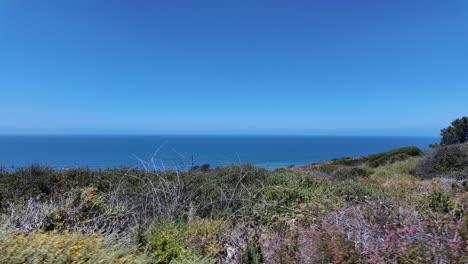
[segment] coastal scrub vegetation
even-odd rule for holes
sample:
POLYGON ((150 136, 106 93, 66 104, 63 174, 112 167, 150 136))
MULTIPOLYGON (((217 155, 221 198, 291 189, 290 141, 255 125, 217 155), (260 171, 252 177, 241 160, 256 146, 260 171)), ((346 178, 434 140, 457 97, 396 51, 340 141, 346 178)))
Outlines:
POLYGON ((148 169, 78 169, 56 170, 38 165, 12 170, 0 169, 0 263, 466 263, 468 234, 468 142, 437 146, 426 153, 415 147, 406 147, 364 157, 336 159, 304 166, 268 170, 247 164, 211 168, 207 165, 184 171, 148 169))
POLYGON ((2 263, 196 263, 355 263, 410 262, 465 263, 468 232, 466 207, 468 203, 468 144, 455 144, 434 149, 424 153, 413 146, 359 158, 344 158, 305 166, 268 170, 247 164, 184 171, 125 169, 94 170, 84 169, 54 170, 37 165, 12 171, 0 170, 0 211, 1 215, 0 246, 2 263))

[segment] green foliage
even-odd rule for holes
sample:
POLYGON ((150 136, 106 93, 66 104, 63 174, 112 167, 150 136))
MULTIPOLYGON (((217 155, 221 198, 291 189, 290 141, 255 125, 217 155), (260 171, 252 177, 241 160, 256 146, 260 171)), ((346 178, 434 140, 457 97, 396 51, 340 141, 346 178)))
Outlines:
POLYGON ((458 227, 457 231, 465 242, 466 241, 468 240, 468 214, 465 214, 463 217, 463 219, 462 224, 458 227))
POLYGON ((420 204, 421 212, 432 214, 433 213, 449 213, 452 208, 452 200, 453 194, 443 190, 437 188, 433 190, 422 199, 420 200, 420 204))
POLYGON ((264 263, 263 254, 262 254, 259 242, 256 238, 251 240, 247 241, 246 253, 244 255, 243 263, 248 264, 257 264, 264 263))
POLYGON ((271 176, 271 181, 269 185, 264 188, 255 207, 255 214, 264 224, 269 225, 279 224, 275 221, 283 221, 285 216, 290 217, 295 217, 304 210, 309 214, 321 214, 329 211, 339 206, 339 201, 341 198, 336 196, 333 191, 333 182, 329 180, 317 178, 309 174, 303 173, 281 172, 275 171, 271 176))
MULTIPOLYGON (((20 168, 10 173, 0 174, 0 212, 4 209, 9 202, 15 202, 15 198, 21 197, 23 199, 46 197, 52 197, 66 193, 78 188, 94 187, 101 192, 109 190, 113 183, 117 182, 120 177, 127 172, 121 169, 107 170, 74 169, 66 170, 55 170, 37 165, 32 165, 31 167, 25 168, 20 168)), ((141 171, 135 173, 142 173, 141 171)))
POLYGON ((336 170, 341 168, 343 167, 337 164, 331 163, 322 163, 324 164, 320 164, 316 166, 315 165, 315 169, 320 170, 318 171, 324 172, 330 174, 334 172, 336 170))
POLYGON ((191 171, 197 171, 206 172, 210 170, 210 164, 203 164, 199 166, 197 165, 198 166, 193 166, 191 169, 191 171))
POLYGON ((365 161, 365 157, 356 158, 344 157, 342 158, 340 158, 332 159, 331 163, 335 165, 351 166, 360 165, 359 163, 363 164, 365 161))
POLYGON ((437 220, 438 222, 441 217, 445 221, 448 219, 456 220, 460 223, 467 214, 466 208, 465 208, 468 203, 468 193, 463 183, 461 185, 454 183, 448 189, 447 187, 443 188, 441 182, 437 181, 434 181, 432 190, 420 198, 418 202, 418 208, 421 213, 437 220))
POLYGON ((451 125, 446 128, 441 130, 441 138, 440 145, 444 146, 448 145, 457 144, 461 143, 468 142, 468 117, 463 117, 455 120, 451 123, 451 125))
POLYGON ((392 163, 405 160, 410 157, 414 156, 418 156, 422 154, 423 153, 419 148, 412 146, 408 147, 405 147, 396 149, 386 152, 378 154, 368 156, 366 159, 369 165, 369 166, 374 168, 388 163, 392 163))
POLYGON ((194 255, 190 255, 188 256, 183 256, 179 258, 172 261, 171 264, 212 264, 216 263, 214 259, 213 258, 200 256, 194 255))
POLYGON ((190 249, 186 246, 187 234, 187 227, 181 223, 173 222, 168 222, 158 221, 153 227, 148 237, 148 244, 150 247, 150 255, 153 259, 155 263, 169 263, 173 260, 191 255, 190 249))
POLYGON ((352 203, 354 204, 363 202, 367 200, 378 200, 384 198, 386 195, 384 191, 377 185, 371 182, 367 181, 340 180, 336 180, 332 190, 334 194, 341 198, 343 198, 345 202, 352 203))
POLYGON ((203 173, 197 172, 191 172, 190 176, 185 178, 185 185, 187 189, 186 194, 190 193, 193 198, 192 202, 198 204, 197 213, 202 217, 216 218, 234 213, 235 212, 241 214, 249 210, 248 204, 252 202, 253 196, 258 193, 262 185, 268 184, 271 178, 270 176, 271 172, 265 169, 256 167, 248 164, 246 165, 234 165, 213 169, 203 173))
POLYGON ((161 220, 156 222, 153 226, 147 238, 147 243, 150 249, 149 254, 155 263, 184 263, 191 259, 203 259, 207 263, 211 262, 211 258, 220 254, 223 248, 223 243, 221 236, 225 231, 222 221, 212 221, 201 219, 196 219, 189 223, 185 223, 181 221, 167 221, 161 220), (204 258, 199 258, 199 256, 204 256, 204 258))
POLYGON ((191 247, 199 254, 205 256, 216 256, 222 252, 223 248, 223 235, 226 233, 227 229, 225 225, 222 221, 218 220, 199 219, 195 219, 188 223, 188 228, 187 233, 188 237, 188 241, 191 247))
POLYGON ((141 263, 146 261, 146 256, 143 254, 139 254, 133 249, 111 244, 107 241, 103 240, 101 236, 97 234, 86 236, 79 233, 70 233, 44 232, 38 231, 28 235, 21 232, 0 230, 0 237, 0 262, 5 264, 12 263, 112 263, 141 263))
POLYGON ((361 177, 367 177, 371 175, 372 171, 369 169, 361 167, 346 167, 334 171, 332 175, 336 178, 343 179, 347 179, 361 177))
POLYGON ((334 165, 354 166, 358 165, 367 164, 373 168, 387 164, 391 164, 396 162, 405 160, 411 157, 419 156, 424 153, 420 149, 414 146, 410 146, 408 147, 398 148, 390 151, 358 158, 342 158, 333 160, 331 164, 334 165))
POLYGON ((432 150, 421 160, 417 167, 415 172, 417 176, 427 179, 435 177, 449 176, 466 179, 468 176, 468 144, 456 144, 454 145, 442 146, 432 150))
POLYGON ((299 186, 294 188, 290 188, 281 186, 268 187, 270 188, 265 189, 264 196, 267 200, 274 202, 277 205, 281 205, 287 207, 293 204, 297 204, 305 201, 307 197, 305 193, 304 194, 299 186))

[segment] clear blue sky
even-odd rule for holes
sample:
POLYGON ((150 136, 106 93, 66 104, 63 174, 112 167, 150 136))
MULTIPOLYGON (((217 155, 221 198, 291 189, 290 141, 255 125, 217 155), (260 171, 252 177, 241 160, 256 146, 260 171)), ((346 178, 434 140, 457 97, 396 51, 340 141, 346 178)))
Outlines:
POLYGON ((221 0, 165 1, 109 1, 91 0, 69 1, 42 1, 2 0, 0 7, 0 133, 177 133, 387 135, 435 135, 455 118, 468 114, 468 0, 296 1, 225 1, 221 0))

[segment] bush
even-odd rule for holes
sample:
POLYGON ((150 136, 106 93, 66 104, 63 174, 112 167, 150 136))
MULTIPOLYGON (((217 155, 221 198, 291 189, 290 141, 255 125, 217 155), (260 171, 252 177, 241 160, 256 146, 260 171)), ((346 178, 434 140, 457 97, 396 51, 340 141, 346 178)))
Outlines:
POLYGON ((197 166, 194 166, 189 170, 194 171, 199 171, 206 172, 210 170, 210 164, 202 164, 201 166, 195 165, 197 166))
POLYGON ((40 231, 27 235, 21 232, 0 230, 0 237, 0 262, 3 263, 141 263, 145 261, 145 255, 137 255, 135 250, 122 247, 115 245, 112 246, 100 236, 96 234, 86 236, 79 233, 75 233, 40 232, 40 231))
POLYGON ((338 158, 332 159, 332 163, 338 165, 345 165, 349 166, 351 165, 355 165, 357 159, 359 159, 360 158, 343 157, 342 158, 338 158))
POLYGON ((457 119, 452 122, 450 126, 446 128, 441 130, 441 140, 440 145, 444 146, 446 145, 457 144, 461 143, 468 142, 468 117, 463 117, 457 119))
POLYGON ((187 231, 186 226, 180 223, 174 222, 166 222, 160 221, 155 224, 148 238, 148 244, 150 248, 150 255, 155 263, 169 263, 173 260, 190 255, 190 249, 186 247, 187 231))
POLYGON ((335 195, 344 199, 344 201, 348 202, 352 204, 356 203, 360 203, 369 200, 379 200, 385 197, 385 193, 377 186, 366 181, 360 181, 362 182, 351 180, 337 180, 335 185, 334 185, 332 190, 335 195))
POLYGON ((347 168, 342 168, 337 170, 333 172, 333 176, 336 178, 343 179, 351 179, 359 177, 367 177, 372 174, 372 171, 368 169, 360 167, 345 167, 347 168))
POLYGON ((186 263, 191 259, 203 259, 206 263, 211 262, 211 258, 215 257, 222 252, 223 248, 222 234, 227 233, 221 221, 213 221, 197 219, 189 223, 173 221, 158 221, 153 227, 148 237, 148 244, 150 248, 150 255, 155 263, 173 263, 174 261, 178 263, 186 263), (198 257, 205 256, 205 258, 198 257))
POLYGON ((103 197, 97 194, 94 188, 85 188, 82 190, 77 190, 57 196, 53 199, 37 199, 31 198, 20 203, 16 204, 11 204, 5 209, 5 213, 1 219, 6 225, 19 229, 27 233, 33 232, 37 230, 56 231, 76 230, 85 234, 98 233, 108 234, 113 233, 116 237, 127 236, 131 236, 130 229, 134 224, 134 219, 125 204, 117 203, 113 206, 103 197))
POLYGON ((88 187, 96 187, 100 192, 109 190, 112 185, 118 182, 119 178, 126 173, 126 171, 117 169, 113 170, 98 170, 92 171, 88 169, 52 170, 46 167, 42 167, 38 165, 33 165, 26 168, 21 168, 4 174, 0 174, 0 211, 6 207, 9 202, 15 202, 19 198, 26 200, 31 198, 46 197, 50 197, 72 191, 74 189, 88 187))
POLYGON ((396 162, 405 160, 411 157, 419 156, 424 153, 420 149, 414 146, 399 148, 385 152, 367 156, 358 158, 349 158, 347 157, 333 160, 331 164, 334 165, 354 166, 358 165, 367 164, 373 168, 387 164, 395 163, 396 162))
POLYGON ((265 169, 256 167, 252 165, 233 165, 214 169, 202 173, 193 171, 191 176, 186 178, 186 189, 185 194, 191 194, 192 198, 186 202, 192 202, 198 204, 197 212, 198 216, 216 218, 236 212, 240 214, 245 213, 247 207, 251 205, 253 197, 261 188, 261 186, 268 183, 271 178, 271 172, 265 169))
POLYGON ((422 198, 419 202, 419 209, 423 214, 444 213, 449 213, 453 207, 452 200, 453 194, 443 190, 436 188, 422 198))
POLYGON ((215 262, 215 260, 211 258, 207 257, 205 257, 192 255, 190 256, 184 256, 175 260, 170 263, 173 264, 214 264, 215 262))
POLYGON ((442 146, 432 150, 425 155, 421 160, 418 165, 415 172, 420 178, 428 179, 436 177, 453 177, 466 179, 468 175, 468 144, 455 144, 457 145, 442 146))
POLYGON ((187 233, 188 237, 188 241, 191 247, 193 247, 196 252, 204 256, 216 256, 222 252, 224 244, 223 237, 227 231, 222 221, 218 220, 196 219, 188 223, 188 228, 187 233))
POLYGON ((401 161, 413 156, 418 156, 424 153, 418 148, 413 146, 409 146, 411 147, 405 147, 396 149, 386 152, 378 154, 368 156, 367 161, 370 167, 375 167, 373 168, 389 163, 393 163, 399 161, 401 161))

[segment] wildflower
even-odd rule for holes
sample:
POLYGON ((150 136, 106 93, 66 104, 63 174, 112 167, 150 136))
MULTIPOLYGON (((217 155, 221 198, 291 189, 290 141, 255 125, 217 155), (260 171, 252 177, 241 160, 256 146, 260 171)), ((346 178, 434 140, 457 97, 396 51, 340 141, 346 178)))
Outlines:
POLYGON ((409 234, 413 234, 415 232, 415 228, 410 227, 406 229, 407 233, 409 234))
POLYGON ((462 248, 462 247, 463 246, 458 243, 450 243, 449 245, 450 249, 456 251, 454 250, 458 250, 462 248))

